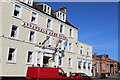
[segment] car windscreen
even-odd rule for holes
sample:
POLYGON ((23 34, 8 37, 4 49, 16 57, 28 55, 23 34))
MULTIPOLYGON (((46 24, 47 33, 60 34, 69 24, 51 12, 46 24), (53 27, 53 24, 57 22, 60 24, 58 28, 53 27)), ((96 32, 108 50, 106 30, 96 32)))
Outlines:
POLYGON ((73 73, 69 76, 78 76, 78 74, 73 73))
POLYGON ((89 77, 85 74, 80 74, 80 76, 85 77, 89 77))

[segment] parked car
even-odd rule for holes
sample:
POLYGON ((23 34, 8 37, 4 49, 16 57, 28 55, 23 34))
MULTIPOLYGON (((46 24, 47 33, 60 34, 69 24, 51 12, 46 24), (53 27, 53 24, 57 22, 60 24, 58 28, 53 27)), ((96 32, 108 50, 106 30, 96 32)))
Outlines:
POLYGON ((26 76, 26 80, 66 80, 69 78, 66 76, 66 72, 65 74, 64 71, 60 68, 54 68, 40 67, 28 67, 27 73, 26 76))
POLYGON ((84 73, 73 73, 69 76, 69 80, 92 80, 91 77, 90 77, 84 73))

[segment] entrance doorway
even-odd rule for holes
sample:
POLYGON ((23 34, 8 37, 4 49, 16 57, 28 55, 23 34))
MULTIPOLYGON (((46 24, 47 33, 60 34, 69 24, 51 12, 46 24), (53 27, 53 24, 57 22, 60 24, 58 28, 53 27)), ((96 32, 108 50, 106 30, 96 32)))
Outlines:
POLYGON ((43 58, 43 67, 50 67, 52 62, 51 57, 45 56, 43 58))

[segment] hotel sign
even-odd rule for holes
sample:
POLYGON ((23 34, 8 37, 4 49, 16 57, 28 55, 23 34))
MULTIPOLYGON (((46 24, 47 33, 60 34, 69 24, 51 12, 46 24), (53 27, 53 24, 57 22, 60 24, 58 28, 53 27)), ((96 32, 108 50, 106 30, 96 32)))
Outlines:
POLYGON ((24 23, 23 21, 22 26, 30 28, 41 32, 52 36, 60 38, 66 40, 68 38, 66 37, 62 34, 55 33, 55 32, 44 29, 37 26, 35 26, 29 23, 25 22, 24 23))

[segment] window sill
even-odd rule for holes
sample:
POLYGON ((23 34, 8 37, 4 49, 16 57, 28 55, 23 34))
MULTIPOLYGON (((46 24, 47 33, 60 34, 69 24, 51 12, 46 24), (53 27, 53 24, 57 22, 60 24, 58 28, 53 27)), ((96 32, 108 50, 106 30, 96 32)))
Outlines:
POLYGON ((68 67, 68 69, 72 69, 72 67, 68 67))
POLYGON ((69 38, 73 39, 72 35, 71 38, 69 35, 69 38))
POLYGON ((75 54, 75 53, 68 51, 68 53, 70 53, 75 54))
POLYGON ((15 61, 7 61, 7 63, 13 64, 17 64, 16 63, 15 61))
POLYGON ((21 17, 13 16, 15 15, 11 16, 17 19, 22 20, 22 18, 21 17))
POLYGON ((35 22, 29 22, 33 25, 37 25, 37 23, 35 22))
POLYGON ((26 65, 33 65, 33 63, 26 63, 26 65))

